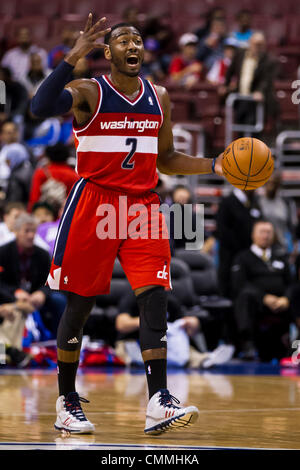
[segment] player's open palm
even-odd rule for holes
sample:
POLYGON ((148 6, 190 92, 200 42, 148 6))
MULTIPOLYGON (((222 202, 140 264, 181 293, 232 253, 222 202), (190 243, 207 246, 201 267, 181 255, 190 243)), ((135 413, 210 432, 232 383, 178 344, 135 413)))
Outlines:
POLYGON ((87 20, 84 30, 80 32, 80 35, 77 40, 72 50, 72 54, 70 55, 75 55, 78 59, 87 55, 91 51, 96 48, 100 48, 104 46, 103 42, 99 42, 99 39, 104 37, 110 30, 110 28, 102 29, 103 25, 106 20, 106 16, 100 19, 93 25, 93 21, 92 14, 90 13, 87 20))

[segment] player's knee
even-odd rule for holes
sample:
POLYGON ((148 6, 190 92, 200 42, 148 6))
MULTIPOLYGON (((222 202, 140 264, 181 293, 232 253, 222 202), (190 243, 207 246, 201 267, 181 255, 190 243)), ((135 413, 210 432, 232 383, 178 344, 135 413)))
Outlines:
POLYGON ((163 286, 157 286, 144 292, 136 297, 140 313, 140 343, 142 351, 149 349, 153 349, 166 347, 167 314, 167 296, 163 286))

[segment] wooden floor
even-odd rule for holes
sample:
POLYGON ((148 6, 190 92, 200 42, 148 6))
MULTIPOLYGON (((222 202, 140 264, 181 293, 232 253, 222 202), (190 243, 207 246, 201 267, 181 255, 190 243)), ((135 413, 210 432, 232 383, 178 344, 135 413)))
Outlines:
POLYGON ((18 443, 51 446, 56 449, 67 448, 77 445, 87 449, 97 445, 106 448, 121 448, 159 446, 163 448, 176 446, 193 447, 267 448, 288 449, 300 449, 300 376, 228 375, 213 374, 208 372, 203 374, 195 373, 187 374, 183 373, 169 374, 168 385, 170 392, 184 403, 196 405, 200 410, 199 420, 194 426, 158 437, 145 436, 143 432, 147 399, 146 382, 143 374, 132 375, 121 370, 110 373, 87 373, 79 375, 77 381, 79 393, 90 400, 90 404, 83 405, 88 418, 96 424, 96 433, 91 436, 73 436, 65 439, 52 427, 55 420, 55 403, 57 396, 56 372, 30 371, 14 374, 0 370, 0 448, 13 448, 18 443))

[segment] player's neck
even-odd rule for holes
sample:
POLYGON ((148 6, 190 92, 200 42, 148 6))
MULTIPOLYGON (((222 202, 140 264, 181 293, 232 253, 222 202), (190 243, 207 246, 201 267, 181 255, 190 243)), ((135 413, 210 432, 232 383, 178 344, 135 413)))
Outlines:
POLYGON ((130 77, 116 71, 111 71, 111 72, 108 76, 108 77, 113 84, 117 89, 119 91, 125 95, 130 99, 134 99, 138 94, 140 90, 141 85, 138 76, 130 77))

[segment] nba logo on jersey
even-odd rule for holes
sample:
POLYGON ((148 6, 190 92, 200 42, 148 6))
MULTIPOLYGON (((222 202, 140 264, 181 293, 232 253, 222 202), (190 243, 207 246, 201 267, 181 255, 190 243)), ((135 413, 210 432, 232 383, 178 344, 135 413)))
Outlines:
POLYGON ((151 106, 153 106, 153 101, 151 95, 150 97, 149 95, 148 100, 151 106))

